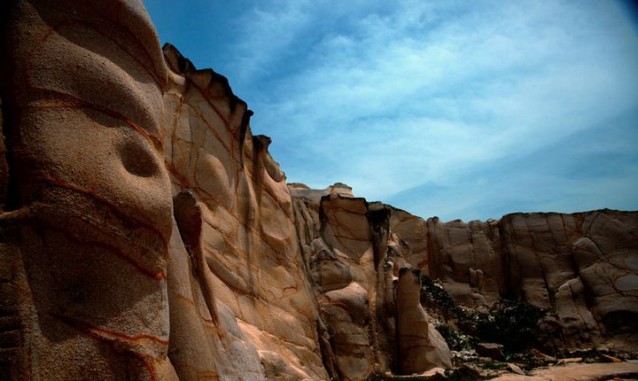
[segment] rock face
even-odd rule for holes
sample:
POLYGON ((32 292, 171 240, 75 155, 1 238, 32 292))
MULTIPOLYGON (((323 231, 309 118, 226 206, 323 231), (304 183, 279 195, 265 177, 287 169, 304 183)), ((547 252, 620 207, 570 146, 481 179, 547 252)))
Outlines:
POLYGON ((566 214, 551 213, 510 214, 497 221, 463 223, 459 221, 443 223, 434 217, 427 221, 430 276, 442 279, 447 290, 460 304, 475 307, 487 306, 502 297, 518 298, 553 313, 554 321, 546 321, 549 336, 559 337, 552 344, 554 348, 573 349, 585 347, 604 347, 634 351, 638 350, 638 330, 635 322, 638 315, 638 213, 603 210, 584 213, 566 214))
POLYGON ((638 351, 638 212, 602 211, 572 214, 511 214, 498 221, 444 223, 435 218, 425 220, 387 205, 355 197, 349 187, 339 183, 320 191, 285 182, 285 176, 268 152, 269 137, 251 135, 247 105, 234 95, 225 78, 209 69, 199 71, 170 44, 161 49, 144 7, 139 1, 12 0, 1 3, 0 124, 4 138, 0 154, 0 380, 37 380, 129 379, 138 380, 363 380, 388 372, 399 374, 421 373, 451 366, 451 352, 436 328, 437 321, 420 301, 421 275, 439 279, 458 304, 470 308, 485 309, 503 297, 517 298, 552 312, 543 325, 551 348, 606 347, 638 351))
POLYGON ((322 191, 310 191, 297 185, 290 185, 302 252, 315 291, 326 336, 322 343, 323 357, 331 376, 346 380, 365 380, 373 374, 393 370, 399 373, 418 373, 437 367, 450 366, 450 349, 435 329, 428 315, 419 303, 420 283, 418 274, 415 279, 408 262, 409 247, 391 228, 392 208, 380 203, 368 203, 364 199, 353 197, 350 187, 334 186, 322 191), (411 274, 401 282, 400 273, 411 274))
POLYGON ((243 102, 233 94, 226 79, 210 70, 198 70, 173 47, 168 44, 163 50, 169 70, 169 84, 165 93, 164 159, 171 178, 176 224, 170 249, 168 293, 171 310, 171 347, 169 356, 181 380, 198 380, 203 376, 224 379, 257 379, 287 377, 294 379, 326 379, 327 375, 322 365, 316 326, 316 308, 299 250, 290 195, 282 172, 267 152, 270 141, 266 136, 252 136, 248 123, 251 113, 243 102))
POLYGON ((421 288, 420 271, 403 268, 400 272, 397 290, 397 338, 399 349, 398 354, 399 368, 401 372, 406 374, 417 373, 429 370, 434 367, 442 367, 451 368, 452 364, 450 351, 444 339, 434 327, 427 314, 420 302, 420 292, 421 288))
POLYGON ((2 5, 2 127, 7 150, 1 178, 4 191, 0 253, 0 346, 0 379, 67 380, 92 379, 178 379, 167 357, 169 346, 169 303, 166 290, 168 249, 172 228, 172 205, 169 176, 162 158, 163 114, 162 92, 167 74, 154 29, 141 3, 130 1, 86 2, 60 0, 56 1, 4 1, 2 5))

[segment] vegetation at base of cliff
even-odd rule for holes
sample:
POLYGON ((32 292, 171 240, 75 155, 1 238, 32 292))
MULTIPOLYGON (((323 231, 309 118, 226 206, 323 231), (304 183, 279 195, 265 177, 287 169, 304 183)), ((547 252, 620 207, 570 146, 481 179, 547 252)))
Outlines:
POLYGON ((446 324, 440 324, 436 326, 437 330, 441 335, 447 343, 450 349, 456 351, 461 351, 469 349, 473 347, 476 343, 476 339, 461 332, 453 328, 446 324))
POLYGON ((459 368, 446 372, 447 377, 448 375, 447 381, 476 381, 485 379, 477 370, 470 367, 464 366, 459 367, 459 368))
POLYGON ((446 321, 454 320, 458 330, 447 324, 439 324, 437 328, 452 350, 460 351, 472 348, 479 342, 489 342, 503 344, 506 353, 516 353, 537 346, 538 328, 539 321, 546 316, 547 312, 524 301, 504 299, 494 304, 487 313, 463 309, 457 305, 438 280, 434 280, 425 275, 421 275, 421 302, 427 309, 432 310, 443 316, 446 321))
POLYGON ((421 287, 420 300, 421 304, 427 307, 427 308, 436 310, 441 313, 447 318, 452 317, 460 317, 464 312, 455 302, 443 287, 439 280, 434 280, 426 275, 421 275, 421 287))
MULTIPOLYGON (((446 322, 453 319, 460 320, 466 320, 469 318, 464 310, 458 306, 439 281, 433 279, 426 275, 421 275, 421 283, 420 302, 428 310, 433 311, 442 316, 446 322)), ((450 349, 458 351, 469 349, 475 344, 469 336, 458 330, 446 324, 438 324, 436 328, 445 340, 450 348, 450 349)))
POLYGON ((471 336, 469 341, 473 344, 480 342, 488 342, 502 344, 506 353, 517 353, 538 346, 539 328, 539 322, 548 312, 523 301, 503 299, 491 307, 487 313, 477 312, 465 312, 460 315, 457 323, 462 333, 471 336))
POLYGON ((518 352, 528 349, 537 345, 538 329, 538 322, 547 312, 526 302, 503 299, 491 307, 487 315, 482 316, 477 320, 476 329, 476 335, 481 341, 499 343, 504 345, 504 350, 509 353, 518 352))

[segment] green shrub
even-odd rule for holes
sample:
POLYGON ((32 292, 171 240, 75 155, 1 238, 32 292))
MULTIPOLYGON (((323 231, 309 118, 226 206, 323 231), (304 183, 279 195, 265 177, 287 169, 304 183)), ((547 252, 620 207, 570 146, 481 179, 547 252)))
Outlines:
POLYGON ((461 309, 443 287, 438 280, 434 280, 426 275, 421 275, 421 285, 420 300, 423 305, 427 307, 438 311, 447 316, 453 315, 451 316, 459 317, 463 312, 461 309))
POLYGON ((457 330, 445 324, 440 324, 436 326, 437 331, 442 335, 451 350, 458 351, 466 350, 472 347, 471 339, 457 330))
POLYGON ((463 350, 473 346, 478 342, 492 342, 504 345, 504 350, 508 353, 519 352, 537 345, 538 321, 546 315, 545 311, 526 302, 504 299, 493 305, 487 313, 473 312, 468 312, 457 305, 438 280, 434 280, 426 275, 422 275, 420 299, 424 306, 439 313, 447 320, 456 319, 457 330, 445 324, 441 324, 436 327, 452 350, 463 350))
POLYGON ((537 330, 538 322, 547 312, 526 302, 507 300, 504 299, 493 305, 488 314, 479 315, 476 321, 476 335, 480 341, 487 342, 491 342, 503 344, 505 352, 518 352, 532 347, 536 344, 537 330))

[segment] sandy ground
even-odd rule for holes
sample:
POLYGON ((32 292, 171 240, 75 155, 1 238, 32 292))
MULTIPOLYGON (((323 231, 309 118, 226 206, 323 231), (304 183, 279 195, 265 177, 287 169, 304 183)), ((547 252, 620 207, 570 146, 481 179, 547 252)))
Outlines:
POLYGON ((573 364, 536 369, 528 376, 513 374, 504 374, 491 380, 506 381, 587 381, 610 380, 638 380, 638 362, 623 362, 621 363, 573 364))

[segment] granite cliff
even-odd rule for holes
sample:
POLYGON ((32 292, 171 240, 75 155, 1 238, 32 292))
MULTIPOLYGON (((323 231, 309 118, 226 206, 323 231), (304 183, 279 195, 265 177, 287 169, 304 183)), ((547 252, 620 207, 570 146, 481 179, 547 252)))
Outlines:
MULTIPOLYGON (((616 352, 634 358, 638 348, 638 213, 604 210, 566 215, 553 213, 511 214, 499 220, 443 223, 436 218, 425 220, 391 206, 358 198, 342 183, 318 191, 286 182, 285 175, 268 152, 270 138, 251 134, 249 107, 233 93, 226 78, 209 69, 199 70, 171 44, 161 49, 152 24, 140 1, 12 0, 1 3, 0 124, 3 137, 0 160, 0 380, 366 380, 400 374, 440 373, 465 361, 451 340, 450 331, 480 337, 481 318, 506 299, 543 312, 532 332, 538 340, 525 349, 558 356, 580 348, 616 352)), ((638 365, 625 362, 611 365, 607 374, 638 374, 638 365)))

